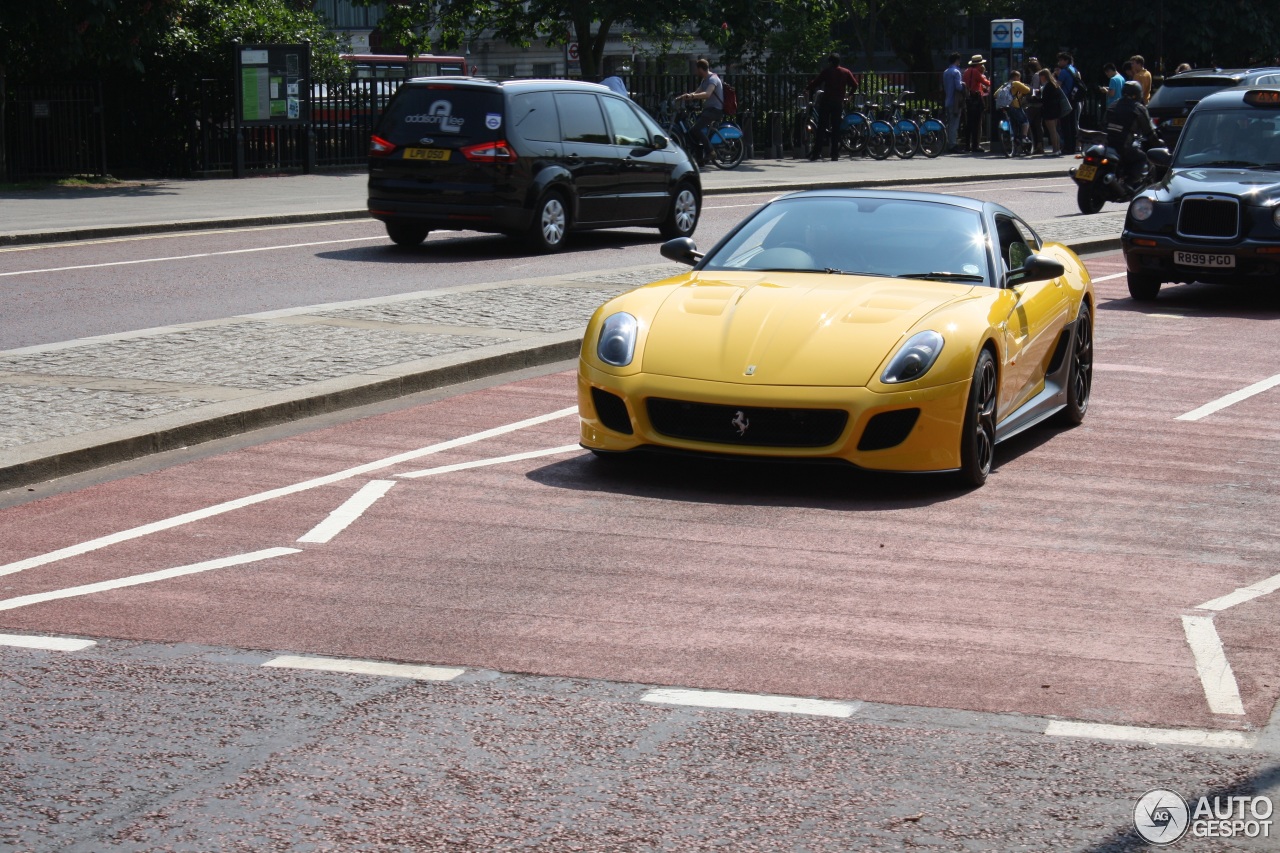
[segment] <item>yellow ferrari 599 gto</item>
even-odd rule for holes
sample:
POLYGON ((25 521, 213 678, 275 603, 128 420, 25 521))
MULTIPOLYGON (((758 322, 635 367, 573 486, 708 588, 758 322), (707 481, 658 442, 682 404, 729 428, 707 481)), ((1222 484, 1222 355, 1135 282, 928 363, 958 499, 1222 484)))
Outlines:
POLYGON ((1089 405, 1092 378, 1094 293, 1088 273, 1070 248, 1043 241, 1023 220, 997 203, 923 193, 829 190, 787 194, 759 208, 703 256, 689 237, 671 240, 662 247, 664 257, 693 265, 693 271, 645 286, 615 298, 596 311, 585 332, 577 380, 582 446, 600 455, 651 449, 711 454, 843 461, 865 469, 902 472, 956 472, 971 487, 987 481, 997 443, 1053 416, 1068 425, 1081 422, 1089 405))

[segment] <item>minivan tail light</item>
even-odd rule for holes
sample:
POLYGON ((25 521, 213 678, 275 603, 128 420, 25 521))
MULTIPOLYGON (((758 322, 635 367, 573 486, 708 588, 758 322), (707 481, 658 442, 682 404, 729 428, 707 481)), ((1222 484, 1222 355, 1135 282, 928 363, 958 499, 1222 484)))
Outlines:
POLYGON ((513 162, 517 160, 516 152, 510 146, 506 140, 480 143, 460 148, 461 152, 467 160, 474 162, 488 163, 507 162, 513 162))
POLYGON ((376 135, 370 137, 369 156, 386 156, 392 153, 396 149, 396 145, 376 135))

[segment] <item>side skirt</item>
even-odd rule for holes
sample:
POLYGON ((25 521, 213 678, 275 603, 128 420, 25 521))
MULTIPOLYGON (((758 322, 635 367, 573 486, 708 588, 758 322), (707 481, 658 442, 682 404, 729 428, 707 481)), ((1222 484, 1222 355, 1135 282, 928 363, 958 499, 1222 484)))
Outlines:
POLYGON ((1000 443, 1042 422, 1066 407, 1068 400, 1068 384, 1072 360, 1067 356, 1074 351, 1075 338, 1079 319, 1066 327, 1061 334, 1050 364, 1050 371, 1045 378, 1045 386, 1042 391, 1006 417, 997 427, 996 443, 1000 443))

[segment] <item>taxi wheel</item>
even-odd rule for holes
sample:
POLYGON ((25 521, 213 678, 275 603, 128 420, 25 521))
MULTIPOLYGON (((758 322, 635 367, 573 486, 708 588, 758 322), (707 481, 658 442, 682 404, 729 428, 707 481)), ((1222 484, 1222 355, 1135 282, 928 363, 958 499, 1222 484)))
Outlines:
POLYGON ((1135 301, 1146 302, 1154 301, 1157 297, 1162 283, 1159 279, 1146 275, 1129 272, 1127 276, 1127 282, 1130 295, 1135 301))
POLYGON ((691 236, 696 228, 699 215, 699 199, 695 190, 688 184, 682 184, 677 189, 674 197, 671 201, 666 218, 659 228, 661 236, 665 239, 691 236))
POLYGON ((992 468, 996 436, 995 417, 998 390, 997 373, 994 360, 989 350, 983 349, 979 355, 972 379, 961 439, 961 467, 959 473, 960 482, 967 487, 976 488, 985 483, 992 468))
POLYGON ((563 250, 569 226, 569 214, 563 197, 557 192, 550 192, 542 197, 535 208, 533 220, 528 236, 529 244, 537 251, 547 253, 563 250))
POLYGON ((429 232, 427 227, 410 223, 398 222, 386 222, 385 225, 388 235, 392 242, 400 246, 415 246, 421 244, 426 238, 429 232))

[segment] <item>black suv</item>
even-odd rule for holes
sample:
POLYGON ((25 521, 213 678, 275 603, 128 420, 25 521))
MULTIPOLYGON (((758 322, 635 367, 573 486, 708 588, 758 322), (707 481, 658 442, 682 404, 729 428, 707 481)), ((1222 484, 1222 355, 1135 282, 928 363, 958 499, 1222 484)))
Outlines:
POLYGON ((1209 95, 1191 111, 1165 177, 1130 202, 1122 237, 1129 291, 1134 300, 1155 300, 1163 282, 1213 282, 1237 280, 1272 286, 1280 279, 1280 86, 1266 89, 1228 89, 1209 95))
POLYGON ((550 80, 498 82, 472 78, 418 78, 402 85, 384 111, 370 143, 368 204, 371 216, 384 222, 391 240, 400 245, 420 244, 431 229, 465 229, 525 236, 538 251, 558 251, 570 230, 655 224, 665 239, 692 235, 700 213, 701 187, 698 169, 645 112, 627 99, 598 84, 550 80))
POLYGON ((1181 130, 1191 109, 1204 97, 1225 88, 1255 86, 1274 86, 1280 83, 1280 67, 1242 69, 1195 69, 1167 78, 1161 87, 1154 92, 1148 105, 1148 111, 1165 146, 1171 149, 1175 146, 1181 130))

